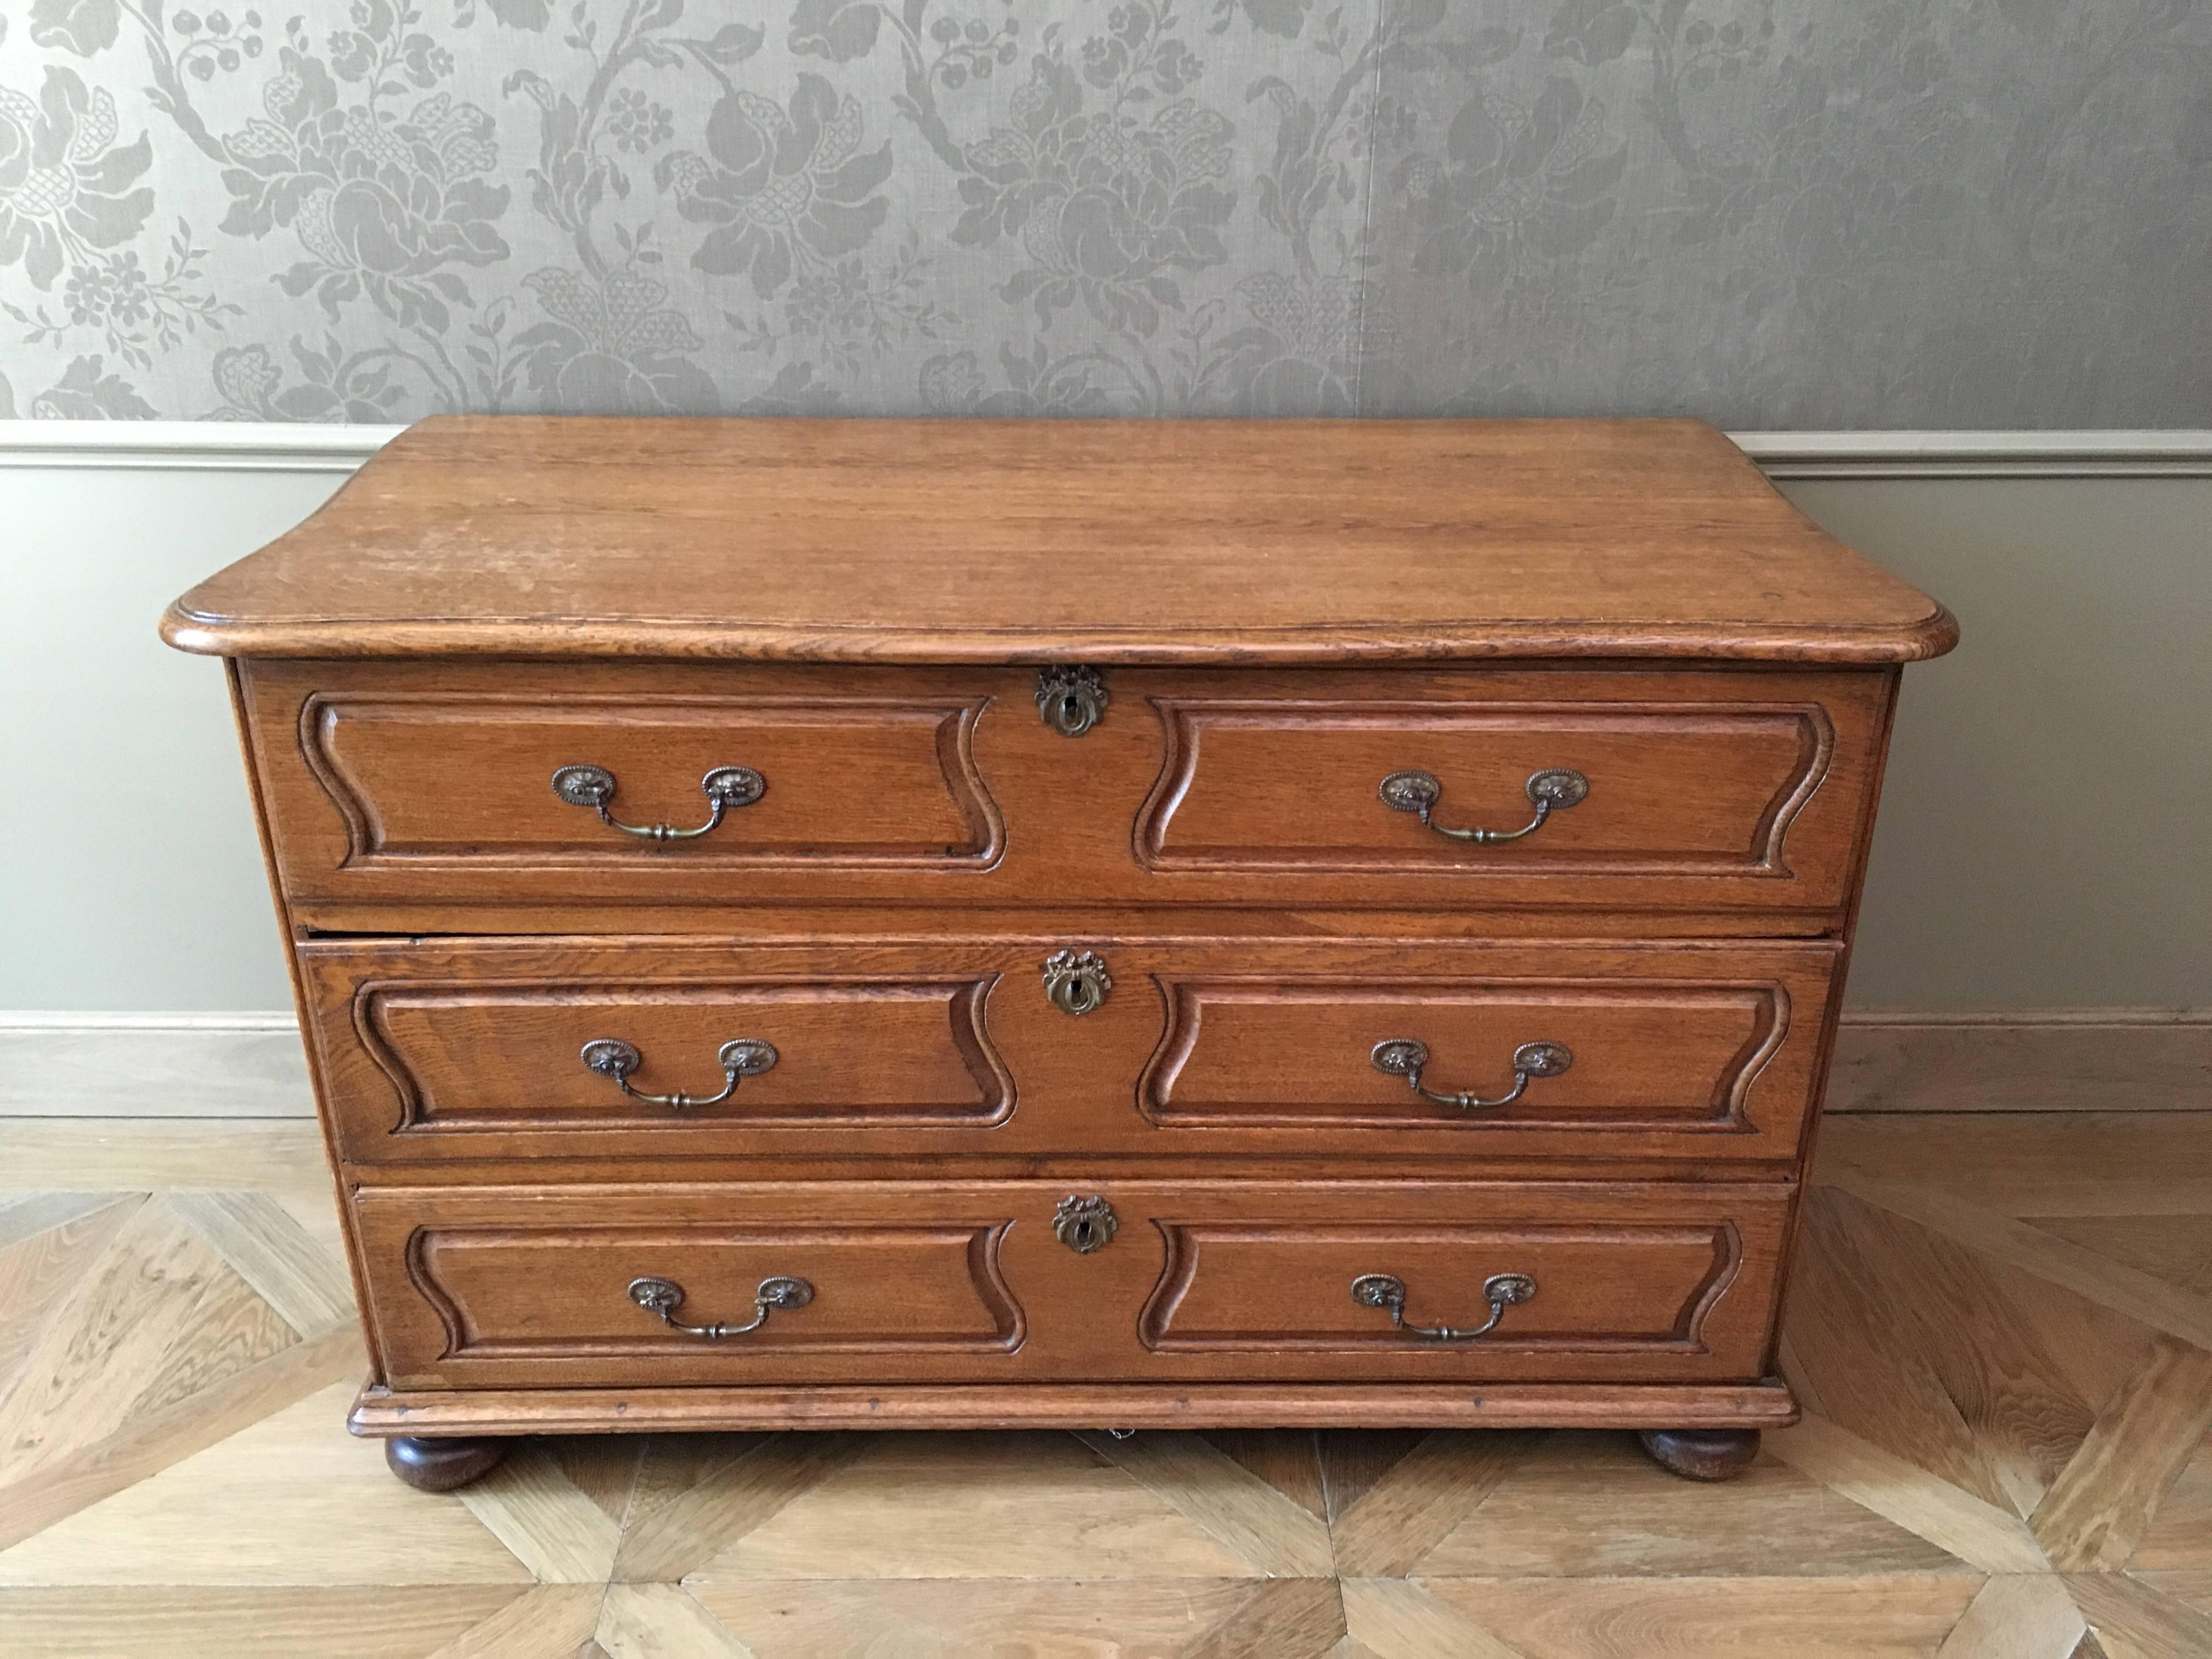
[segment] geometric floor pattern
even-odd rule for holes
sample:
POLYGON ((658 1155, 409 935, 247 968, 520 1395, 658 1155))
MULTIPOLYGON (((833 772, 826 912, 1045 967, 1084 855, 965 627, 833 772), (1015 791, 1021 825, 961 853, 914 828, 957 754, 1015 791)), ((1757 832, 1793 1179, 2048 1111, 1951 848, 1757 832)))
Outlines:
POLYGON ((1623 1435, 1487 1431, 681 1436, 529 1442, 482 1483, 449 1497, 412 1492, 342 1427, 362 1361, 312 1124, 16 1119, 5 1128, 0 1196, 0 1656, 113 1659, 2207 1659, 2212 1647, 2212 1132, 2188 1115, 2071 1114, 1838 1116, 1826 1125, 1783 1358, 1808 1413, 1736 1483, 1705 1488, 1664 1476, 1623 1435))

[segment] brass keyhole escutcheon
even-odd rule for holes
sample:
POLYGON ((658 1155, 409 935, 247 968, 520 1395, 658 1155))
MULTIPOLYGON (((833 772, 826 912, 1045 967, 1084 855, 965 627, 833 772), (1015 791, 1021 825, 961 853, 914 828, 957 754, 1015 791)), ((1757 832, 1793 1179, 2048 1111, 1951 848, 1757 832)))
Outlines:
POLYGON ((1092 1254, 1111 1242, 1118 1229, 1118 1220, 1109 1204, 1102 1196, 1070 1195, 1060 1202, 1054 1220, 1054 1231, 1061 1243, 1079 1255, 1092 1254))
POLYGON ((1095 669, 1076 665, 1047 667, 1040 671, 1035 699, 1044 723, 1064 737, 1075 738, 1085 734, 1102 717, 1110 699, 1102 677, 1095 669))
POLYGON ((1103 961, 1093 952, 1061 950, 1045 960, 1042 965, 1043 985, 1048 996, 1055 1007, 1070 1015, 1079 1016, 1091 1012, 1104 1003, 1113 984, 1103 961))

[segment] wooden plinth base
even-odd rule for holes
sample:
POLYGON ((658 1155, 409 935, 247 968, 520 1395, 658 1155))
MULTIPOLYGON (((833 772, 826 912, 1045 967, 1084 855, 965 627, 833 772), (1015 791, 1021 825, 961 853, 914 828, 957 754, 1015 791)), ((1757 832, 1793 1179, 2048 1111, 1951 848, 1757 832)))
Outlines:
POLYGON ((1650 1431, 1680 1435, 1706 1429, 1745 1433, 1795 1423, 1799 1411, 1786 1386, 1775 1380, 1750 1384, 1256 1385, 1059 1384, 843 1387, 364 1390, 349 1421, 356 1434, 453 1437, 732 1431, 848 1430, 1291 1427, 1561 1427, 1650 1431))

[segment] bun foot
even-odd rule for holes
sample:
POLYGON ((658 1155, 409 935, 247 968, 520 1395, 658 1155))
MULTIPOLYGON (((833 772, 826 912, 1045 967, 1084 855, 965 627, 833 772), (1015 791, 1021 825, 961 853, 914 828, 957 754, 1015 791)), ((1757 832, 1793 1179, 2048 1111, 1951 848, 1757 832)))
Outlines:
POLYGON ((1739 1476, 1754 1460, 1761 1441, 1759 1431, 1735 1429, 1642 1430, 1638 1435, 1644 1451, 1662 1468, 1680 1478, 1704 1482, 1723 1482, 1739 1476))
POLYGON ((386 1463, 393 1474, 409 1486, 427 1492, 446 1492, 462 1487, 486 1474, 502 1460, 507 1443, 498 1438, 421 1437, 401 1436, 385 1439, 386 1463))

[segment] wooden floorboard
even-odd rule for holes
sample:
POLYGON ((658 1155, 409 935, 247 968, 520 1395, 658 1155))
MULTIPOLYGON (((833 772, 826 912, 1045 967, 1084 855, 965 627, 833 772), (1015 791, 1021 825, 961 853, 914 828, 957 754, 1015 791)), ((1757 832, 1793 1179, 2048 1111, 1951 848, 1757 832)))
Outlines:
POLYGON ((1782 1362, 1809 1409, 1735 1484, 1703 1488, 1664 1477, 1622 1436, 1593 1432, 1264 1431, 1104 1434, 667 1435, 532 1442, 477 1487, 441 1497, 402 1488, 342 1423, 362 1358, 325 1181, 309 1125, 32 1121, 0 1194, 0 1654, 384 1659, 848 1659, 855 1654, 1169 1659, 2207 1659, 2212 1627, 2212 1130, 2183 1115, 2037 1112, 1864 1115, 1829 1124, 1800 1255, 1782 1362))

